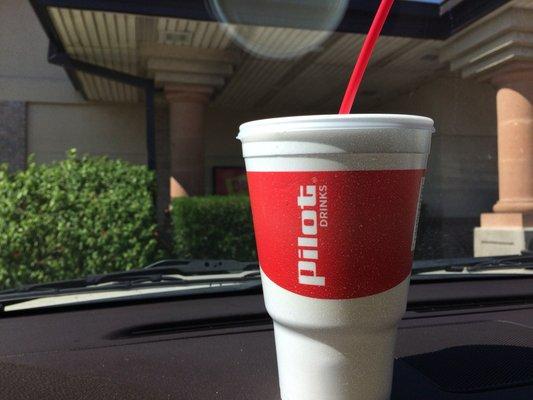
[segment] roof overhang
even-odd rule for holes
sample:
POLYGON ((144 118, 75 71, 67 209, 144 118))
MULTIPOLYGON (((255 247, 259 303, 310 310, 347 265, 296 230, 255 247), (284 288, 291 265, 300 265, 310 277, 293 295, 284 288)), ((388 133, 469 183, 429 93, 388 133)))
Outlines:
MULTIPOLYGON (((101 87, 108 91, 112 89, 105 89, 104 85, 122 85, 116 91, 124 94, 123 98, 133 102, 140 97, 130 86, 144 87, 153 83, 152 77, 137 75, 134 69, 114 68, 112 64, 99 63, 91 59, 81 59, 67 49, 51 14, 51 10, 79 10, 95 12, 114 13, 127 16, 133 15, 207 22, 213 23, 218 22, 206 2, 195 0, 56 0, 30 0, 33 7, 50 41, 49 61, 63 66, 75 87, 88 97, 84 90, 90 79, 93 87, 101 87)), ((383 31, 383 35, 396 38, 426 39, 431 42, 443 41, 510 0, 448 0, 440 4, 403 0, 397 0, 383 31)), ((368 29, 379 1, 375 0, 352 0, 337 29, 339 34, 364 34, 368 29)), ((398 48, 385 55, 379 63, 390 61, 410 47, 410 43, 398 40, 398 48)), ((287 73, 288 78, 284 77, 272 87, 274 88, 295 78, 294 74, 287 73)), ((268 100, 274 96, 271 89, 264 97, 268 100)), ((273 28, 285 29, 289 27, 274 24, 273 28)), ((108 100, 113 101, 112 95, 108 100)))
MULTIPOLYGON (((436 39, 444 40, 495 9, 508 2, 510 0, 447 0, 440 4, 409 0, 397 0, 383 29, 382 34, 390 36, 436 39)), ((134 14, 149 16, 160 16, 207 21, 217 21, 207 2, 195 0, 105 0, 30 0, 38 14, 42 14, 43 8, 52 7, 134 14)), ((351 0, 346 13, 337 29, 338 32, 353 33, 366 33, 380 0, 351 0)), ((288 27, 283 25, 276 25, 280 27, 288 27)))

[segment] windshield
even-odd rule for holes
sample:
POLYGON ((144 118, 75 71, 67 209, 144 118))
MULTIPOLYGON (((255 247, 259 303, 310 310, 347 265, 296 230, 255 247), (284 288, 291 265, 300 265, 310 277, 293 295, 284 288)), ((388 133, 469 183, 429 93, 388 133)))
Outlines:
MULTIPOLYGON (((490 273, 530 274, 531 261, 518 258, 533 250, 533 58, 528 50, 532 43, 519 16, 529 2, 492 2, 397 0, 373 50, 350 113, 355 114, 350 139, 326 143, 336 126, 328 119, 310 119, 310 124, 238 127, 245 122, 269 118, 337 114, 356 60, 362 48, 378 3, 342 0, 322 1, 264 1, 212 0, 195 4, 154 2, 141 7, 130 1, 121 8, 105 2, 59 6, 54 2, 2 0, 0 12, 0 290, 75 280, 59 288, 68 289, 117 284, 113 290, 125 290, 140 283, 172 287, 191 283, 190 277, 201 273, 210 277, 193 283, 205 288, 212 282, 236 289, 241 281, 259 280, 257 270, 263 256, 281 265, 286 254, 297 262, 300 284, 321 285, 320 260, 351 255, 355 268, 378 259, 395 273, 415 261, 415 274, 449 275, 458 264, 471 267, 460 271, 474 274, 490 264, 490 273), (315 173, 289 193, 281 174, 315 173), (105 277, 101 275, 140 269, 165 259, 153 272, 105 277), (327 237, 340 224, 335 221, 349 221, 329 243, 327 237), (408 114, 433 119, 403 119, 388 114, 408 114), (361 114, 387 114, 379 121, 361 114), (338 254, 330 251, 333 243, 344 248, 338 254), (513 256, 501 264, 499 256, 513 256), (277 248, 290 242, 286 252, 277 248), (323 174, 334 173, 335 182, 323 174), (291 231, 291 217, 298 231, 291 231), (336 204, 336 196, 348 199, 336 204)), ((58 287, 33 286, 47 294, 58 287)))

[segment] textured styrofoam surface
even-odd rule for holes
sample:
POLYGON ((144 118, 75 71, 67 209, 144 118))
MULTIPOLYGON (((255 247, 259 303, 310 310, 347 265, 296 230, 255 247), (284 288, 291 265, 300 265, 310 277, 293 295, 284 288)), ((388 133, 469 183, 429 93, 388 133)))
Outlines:
POLYGON ((397 324, 404 313, 409 282, 409 278, 390 290, 367 297, 349 300, 338 300, 316 299, 301 296, 288 291, 273 283, 266 275, 262 274, 263 287, 266 307, 274 322, 276 346, 281 393, 284 400, 385 400, 389 397, 392 378, 393 356, 397 324))
POLYGON ((433 121, 429 118, 405 115, 369 114, 360 114, 356 115, 332 115, 278 118, 249 122, 241 125, 238 139, 242 141, 244 158, 273 155, 330 154, 343 153, 428 153, 433 129, 433 121))
MULTIPOLYGON (((266 307, 274 321, 276 345, 281 392, 283 400, 379 400, 388 398, 390 393, 396 325, 404 312, 408 288, 409 277, 387 290, 363 297, 343 299, 314 298, 295 293, 280 286, 263 273, 262 277, 266 307)), ((335 171, 425 170, 433 131, 433 121, 429 118, 401 115, 361 115, 331 115, 279 118, 242 124, 238 138, 242 141, 247 170, 254 173, 328 171, 335 176, 335 171)), ((299 186, 291 184, 269 194, 283 200, 278 206, 289 204, 297 208, 296 198, 299 186)), ((349 237, 338 241, 339 251, 345 246, 351 246, 349 237)), ((344 208, 349 212, 365 212, 355 204, 344 208)), ((353 260, 353 268, 360 268, 359 260, 353 260)), ((350 203, 354 201, 351 197, 338 200, 350 203)), ((395 267, 397 261, 392 260, 388 267, 395 267)), ((273 228, 267 218, 264 223, 273 228)))

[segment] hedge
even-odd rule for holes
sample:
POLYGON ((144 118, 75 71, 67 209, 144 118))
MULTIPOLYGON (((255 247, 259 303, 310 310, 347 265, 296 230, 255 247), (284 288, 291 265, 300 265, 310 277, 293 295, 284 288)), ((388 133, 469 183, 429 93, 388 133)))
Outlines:
POLYGON ((30 158, 27 169, 9 174, 6 165, 0 166, 0 287, 12 287, 17 285, 81 277, 90 274, 135 268, 154 261, 158 256, 158 247, 156 235, 155 212, 153 202, 154 176, 146 167, 132 165, 120 160, 111 160, 104 157, 78 157, 75 151, 70 151, 65 160, 47 165, 38 165, 30 158))
POLYGON ((249 198, 245 196, 206 196, 204 197, 187 197, 174 199, 171 212, 173 225, 174 253, 176 257, 186 259, 232 259, 244 261, 253 261, 257 258, 250 207, 249 198))

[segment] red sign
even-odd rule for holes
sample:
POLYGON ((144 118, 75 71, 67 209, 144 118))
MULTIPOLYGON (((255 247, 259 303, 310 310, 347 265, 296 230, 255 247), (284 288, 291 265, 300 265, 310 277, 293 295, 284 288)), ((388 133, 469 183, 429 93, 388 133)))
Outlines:
POLYGON ((214 167, 213 172, 214 194, 221 195, 247 194, 248 193, 246 177, 246 171, 244 167, 214 167))
POLYGON ((308 297, 326 299, 346 299, 362 297, 382 292, 399 284, 410 274, 412 259, 411 249, 423 170, 392 170, 384 171, 279 172, 248 172, 248 180, 259 259, 263 271, 273 282, 290 291, 308 297))

